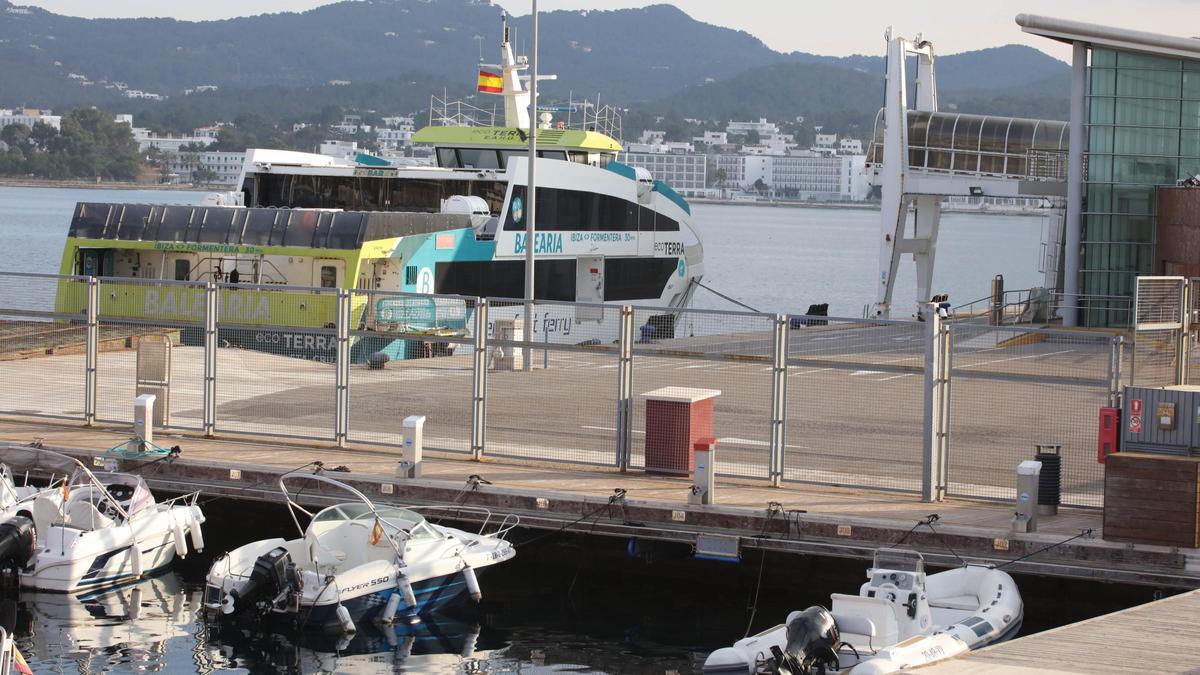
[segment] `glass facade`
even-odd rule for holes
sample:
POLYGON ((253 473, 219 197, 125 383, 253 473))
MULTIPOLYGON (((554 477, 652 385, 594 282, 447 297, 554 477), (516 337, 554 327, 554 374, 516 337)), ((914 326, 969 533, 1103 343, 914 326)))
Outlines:
POLYGON ((1136 276, 1162 273, 1154 268, 1155 222, 1155 185, 1173 185, 1179 179, 1200 174, 1200 62, 1103 49, 1092 48, 1089 76, 1086 178, 1083 211, 1082 293, 1092 297, 1082 318, 1086 325, 1109 325, 1126 321, 1126 300, 1106 302, 1104 296, 1132 297, 1136 276))

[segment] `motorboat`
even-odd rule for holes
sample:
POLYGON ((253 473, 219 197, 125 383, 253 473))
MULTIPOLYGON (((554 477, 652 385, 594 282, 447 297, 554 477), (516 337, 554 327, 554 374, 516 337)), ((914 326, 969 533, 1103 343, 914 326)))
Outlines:
POLYGON ((858 595, 832 594, 832 609, 816 606, 789 614, 785 623, 711 653, 702 668, 705 674, 764 674, 851 673, 855 675, 879 675, 930 664, 1009 639, 1019 631, 1023 620, 1023 600, 1012 577, 995 567, 970 565, 926 576, 922 555, 915 551, 891 548, 878 550, 858 595))
POLYGON ((289 620, 300 627, 353 634, 362 620, 417 620, 419 616, 456 602, 468 594, 477 601, 481 596, 477 570, 514 558, 516 551, 505 535, 520 522, 514 515, 503 518, 488 532, 493 519, 489 510, 471 507, 403 507, 375 504, 355 488, 320 473, 291 472, 280 477, 279 485, 301 537, 293 539, 273 538, 247 544, 216 559, 207 576, 204 605, 210 616, 255 616, 289 620), (335 504, 313 514, 297 503, 298 487, 313 495, 312 483, 353 496, 356 500, 335 504), (431 513, 460 518, 473 517, 483 521, 477 534, 429 522, 425 515, 431 513), (299 513, 311 519, 307 527, 301 527, 299 513))
POLYGON ((166 568, 176 556, 187 556, 189 538, 194 551, 204 550, 202 528, 205 518, 197 502, 198 493, 192 493, 158 503, 142 477, 132 473, 106 472, 93 473, 74 457, 42 449, 10 447, 3 452, 3 460, 8 466, 61 477, 60 487, 36 492, 13 507, 14 513, 0 524, 0 569, 15 577, 21 587, 49 591, 70 592, 107 587, 137 580, 166 568))

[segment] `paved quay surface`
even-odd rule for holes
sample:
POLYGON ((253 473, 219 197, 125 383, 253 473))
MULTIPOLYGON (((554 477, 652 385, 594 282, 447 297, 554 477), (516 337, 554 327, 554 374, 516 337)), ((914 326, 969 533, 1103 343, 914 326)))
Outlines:
POLYGON ((1200 591, 1194 591, 1013 640, 977 651, 943 663, 916 669, 923 675, 997 675, 1138 673, 1198 673, 1200 667, 1200 591))
MULTIPOLYGON (((1010 507, 1007 503, 956 499, 929 505, 908 494, 795 484, 777 488, 735 479, 718 480, 718 506, 691 506, 686 503, 690 480, 684 479, 501 459, 473 462, 460 455, 427 452, 422 479, 395 479, 396 451, 376 447, 339 449, 250 435, 205 439, 193 433, 159 432, 155 440, 160 445, 180 444, 184 453, 175 463, 159 463, 142 471, 154 490, 202 490, 205 494, 278 502, 277 479, 280 474, 318 459, 328 467, 344 465, 352 471, 335 475, 380 501, 415 504, 457 504, 488 507, 495 513, 517 513, 524 526, 545 529, 569 529, 608 536, 635 537, 694 543, 699 533, 738 537, 741 546, 798 553, 867 559, 878 546, 894 544, 930 513, 940 514, 935 533, 922 526, 909 533, 904 544, 922 551, 932 565, 957 565, 950 549, 971 561, 999 563, 1033 552, 1091 528, 1097 536, 1054 548, 1008 567, 1010 571, 1177 587, 1200 587, 1195 551, 1111 543, 1100 540, 1101 514, 1097 510, 1062 508, 1058 516, 1042 519, 1039 533, 1009 534, 1010 507), (616 487, 627 491, 626 503, 604 508, 616 487), (468 475, 478 474, 492 483, 467 491, 468 475), (239 480, 229 478, 231 467, 243 471, 239 480), (771 501, 780 506, 773 516, 767 510, 771 501)), ((78 423, 0 416, 0 460, 4 444, 25 445, 36 439, 49 448, 63 449, 78 455, 96 455, 128 439, 128 426, 118 425, 85 428, 78 423)), ((139 463, 130 461, 121 467, 127 471, 139 463)))

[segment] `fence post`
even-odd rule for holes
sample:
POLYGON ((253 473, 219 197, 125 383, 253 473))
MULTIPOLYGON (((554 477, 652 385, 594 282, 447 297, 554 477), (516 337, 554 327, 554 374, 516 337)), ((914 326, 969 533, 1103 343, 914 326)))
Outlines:
POLYGON ((946 414, 945 331, 936 303, 928 303, 920 308, 925 318, 925 363, 923 439, 921 486, 922 500, 928 502, 941 501, 945 496, 945 485, 943 479, 945 475, 946 443, 946 414))
POLYGON ((337 310, 335 326, 336 353, 335 360, 335 445, 340 448, 346 446, 348 431, 349 391, 349 369, 350 361, 349 338, 351 313, 350 292, 344 289, 339 289, 337 295, 337 310))
POLYGON ((778 487, 782 484, 785 449, 787 404, 787 364, 789 332, 788 317, 777 313, 774 318, 773 331, 770 449, 769 462, 769 481, 772 486, 778 487))
POLYGON ((204 336, 203 411, 203 430, 206 437, 215 437, 216 399, 217 361, 218 338, 217 327, 219 295, 216 283, 209 280, 205 286, 205 310, 203 332, 204 336))
POLYGON ((1189 279, 1183 278, 1180 283, 1180 315, 1178 319, 1180 327, 1177 333, 1176 344, 1176 362, 1175 385, 1187 385, 1188 377, 1190 319, 1189 302, 1192 291, 1189 279))
POLYGON ((486 298, 477 298, 475 307, 473 331, 474 335, 472 363, 473 378, 472 399, 471 460, 480 461, 485 453, 486 431, 487 359, 488 300, 486 298))
POLYGON ((1119 407, 1119 403, 1122 384, 1123 353, 1124 345, 1124 335, 1115 335, 1110 339, 1109 362, 1109 407, 1119 407))
POLYGON ((93 276, 89 276, 87 282, 86 311, 85 356, 84 422, 86 426, 93 426, 96 420, 97 402, 97 382, 99 325, 98 327, 99 296, 98 279, 93 276))
POLYGON ((634 312, 631 306, 622 305, 620 309, 618 352, 617 417, 617 426, 616 466, 623 472, 627 471, 631 462, 632 450, 632 417, 633 407, 632 398, 633 376, 633 326, 634 312))

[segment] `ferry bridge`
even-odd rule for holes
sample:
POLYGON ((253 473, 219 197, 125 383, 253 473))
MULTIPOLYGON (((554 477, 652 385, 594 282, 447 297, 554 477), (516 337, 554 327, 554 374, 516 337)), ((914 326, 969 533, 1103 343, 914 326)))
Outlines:
POLYGON ((1069 126, 1066 122, 939 112, 933 44, 920 38, 913 40, 889 35, 885 105, 878 114, 866 162, 873 184, 882 188, 879 243, 879 276, 873 316, 889 318, 896 274, 902 254, 911 253, 916 265, 917 290, 916 305, 929 302, 933 294, 932 284, 942 200, 946 196, 1046 198, 1050 201, 1043 267, 1046 288, 1058 288, 1058 258, 1063 232, 1063 206, 1067 191, 1069 126), (916 57, 915 90, 910 109, 908 60, 916 57), (913 214, 913 228, 908 227, 910 210, 913 214))

